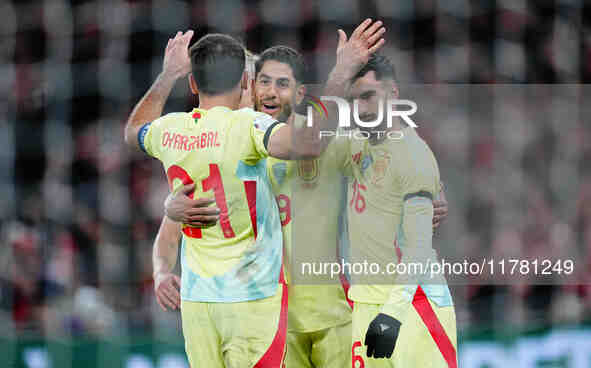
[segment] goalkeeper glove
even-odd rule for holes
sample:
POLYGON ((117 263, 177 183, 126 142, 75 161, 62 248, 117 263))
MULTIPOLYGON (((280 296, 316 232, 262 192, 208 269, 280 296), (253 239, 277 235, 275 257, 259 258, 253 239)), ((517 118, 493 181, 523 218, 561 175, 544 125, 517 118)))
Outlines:
POLYGON ((370 324, 366 333, 365 340, 365 345, 367 345, 367 356, 377 358, 390 358, 394 350, 401 326, 401 322, 394 318, 384 313, 379 313, 370 324))

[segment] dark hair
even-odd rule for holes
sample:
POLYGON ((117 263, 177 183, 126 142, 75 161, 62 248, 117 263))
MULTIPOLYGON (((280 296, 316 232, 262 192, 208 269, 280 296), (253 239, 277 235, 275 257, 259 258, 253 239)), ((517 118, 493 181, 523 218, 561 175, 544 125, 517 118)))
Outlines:
POLYGON ((287 64, 291 67, 295 79, 298 83, 302 83, 305 77, 306 69, 303 57, 299 52, 287 46, 279 45, 267 49, 261 53, 255 64, 255 78, 261 70, 264 64, 268 60, 272 60, 287 64))
POLYGON ((370 56, 369 60, 365 66, 354 76, 352 80, 354 81, 362 77, 370 71, 374 71, 376 76, 376 80, 389 79, 396 80, 396 75, 394 66, 388 58, 384 56, 377 53, 375 53, 370 56))
POLYGON ((192 68, 192 73, 200 91, 209 95, 218 95, 228 91, 235 87, 240 81, 245 68, 245 52, 243 46, 235 39, 230 36, 222 34, 208 34, 199 39, 189 50, 192 68))

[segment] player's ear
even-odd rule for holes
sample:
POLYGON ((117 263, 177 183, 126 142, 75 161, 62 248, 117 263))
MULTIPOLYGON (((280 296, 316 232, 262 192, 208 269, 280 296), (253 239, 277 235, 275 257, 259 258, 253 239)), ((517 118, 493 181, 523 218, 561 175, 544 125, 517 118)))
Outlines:
POLYGON ((198 95, 199 93, 197 84, 191 72, 188 75, 189 83, 191 91, 194 95, 198 95))
POLYGON ((296 106, 300 104, 303 100, 305 96, 306 92, 306 87, 304 84, 300 84, 297 88, 296 93, 296 106))

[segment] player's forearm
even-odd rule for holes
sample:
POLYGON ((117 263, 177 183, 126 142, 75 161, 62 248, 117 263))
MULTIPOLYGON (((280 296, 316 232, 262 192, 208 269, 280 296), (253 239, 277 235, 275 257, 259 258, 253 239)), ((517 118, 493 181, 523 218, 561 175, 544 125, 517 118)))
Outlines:
MULTIPOLYGON (((335 102, 327 101, 326 105, 326 116, 313 111, 313 123, 309 126, 311 122, 307 121, 303 124, 295 124, 295 114, 292 114, 286 126, 282 128, 272 135, 269 141, 268 149, 270 156, 281 159, 310 159, 319 157, 325 150, 330 142, 330 138, 333 134, 321 134, 321 132, 333 132, 338 128, 339 114, 339 110, 335 102)), ((333 69, 326 84, 321 92, 323 96, 329 96, 338 98, 345 102, 345 92, 352 78, 350 68, 340 65, 336 65, 333 69)))
POLYGON ((176 77, 161 72, 150 88, 134 108, 127 122, 125 129, 125 142, 130 146, 139 149, 137 135, 141 126, 158 118, 162 115, 162 111, 176 81, 176 77))
MULTIPOLYGON (((292 139, 288 140, 290 144, 289 159, 307 159, 316 158, 324 152, 330 142, 332 135, 328 132, 333 132, 338 128, 339 114, 340 112, 335 103, 328 101, 325 105, 327 114, 323 115, 315 111, 313 113, 313 122, 312 126, 308 126, 308 122, 303 126, 296 126, 292 124, 292 139)), ((322 96, 330 96, 342 99, 344 102, 345 91, 350 80, 340 68, 335 67, 329 78, 327 83, 322 91, 322 96)))
POLYGON ((176 263, 178 251, 178 246, 181 234, 181 224, 164 217, 154 243, 153 252, 153 269, 154 274, 171 272, 174 268, 176 263))
MULTIPOLYGON (((405 200, 403 207, 402 229, 404 233, 404 239, 402 257, 402 261, 407 263, 407 267, 410 263, 417 264, 421 264, 423 269, 431 262, 435 262, 437 259, 431 259, 434 255, 432 244, 433 230, 432 226, 433 210, 432 200, 425 197, 416 197, 405 200)), ((406 284, 417 284, 421 282, 421 279, 424 274, 420 268, 416 273, 408 273, 400 280, 406 284)))
MULTIPOLYGON (((336 64, 331 72, 322 92, 324 96, 328 96, 339 99, 346 103, 346 91, 350 83, 353 76, 347 68, 336 64)), ((337 129, 340 116, 338 115, 345 112, 340 112, 337 103, 328 100, 325 104, 327 111, 327 116, 323 119, 316 119, 318 122, 315 127, 320 131, 334 131, 337 129)), ((329 141, 325 137, 322 141, 329 141)), ((327 134, 328 137, 332 137, 332 135, 327 134)))
POLYGON ((345 97, 346 90, 350 84, 353 77, 352 73, 342 66, 336 65, 331 71, 328 79, 325 85, 324 90, 325 95, 332 96, 336 96, 345 97))
POLYGON ((432 225, 431 227, 432 209, 431 205, 412 203, 405 202, 403 211, 404 215, 402 220, 404 236, 404 243, 400 244, 402 251, 402 256, 399 262, 405 264, 406 273, 397 274, 396 283, 392 289, 388 300, 382 307, 380 312, 393 317, 399 320, 403 320, 416 290, 422 279, 425 269, 429 263, 429 256, 431 248, 432 225))
POLYGON ((323 151, 320 140, 311 136, 312 132, 304 130, 307 128, 296 128, 291 124, 287 124, 274 133, 269 140, 268 149, 269 155, 276 158, 284 160, 309 159, 318 157, 323 151))

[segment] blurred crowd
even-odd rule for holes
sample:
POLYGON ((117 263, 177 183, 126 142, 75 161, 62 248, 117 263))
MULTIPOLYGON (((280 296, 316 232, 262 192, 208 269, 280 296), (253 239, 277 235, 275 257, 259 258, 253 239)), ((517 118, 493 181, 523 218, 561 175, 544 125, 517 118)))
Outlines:
MULTIPOLYGON (((414 1, 206 0, 195 2, 187 0, 48 0, 44 1, 15 0, 0 2, 0 93, 7 98, 0 99, 0 158, 0 324, 3 332, 32 330, 50 334, 123 334, 133 331, 178 331, 178 316, 158 310, 153 294, 151 251, 168 190, 161 164, 126 150, 123 144, 123 125, 129 112, 160 71, 165 42, 178 30, 195 29, 197 38, 213 30, 236 35, 254 52, 282 43, 302 51, 310 67, 309 83, 322 82, 333 63, 338 27, 350 32, 364 17, 380 18, 387 27, 385 53, 393 59, 400 84, 452 84, 464 91, 467 103, 434 121, 423 122, 419 132, 431 146, 439 162, 451 213, 435 237, 442 254, 451 249, 467 258, 566 254, 576 261, 576 271, 568 283, 534 285, 524 278, 509 285, 453 285, 460 330, 489 326, 576 323, 591 318, 591 170, 591 125, 588 121, 591 90, 582 84, 591 82, 591 4, 583 0, 418 0, 414 1)), ((174 89, 165 111, 189 110, 196 102, 183 84, 174 89)))

